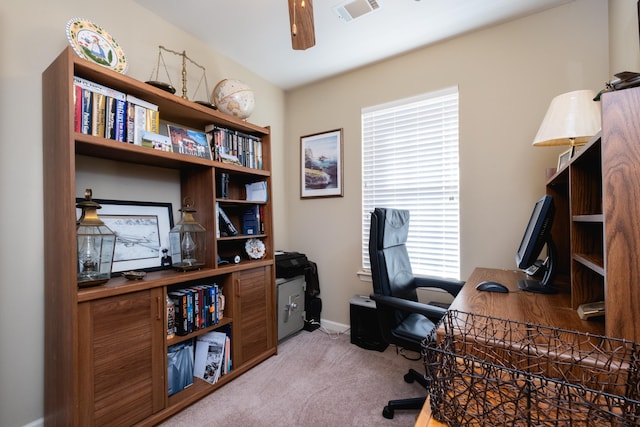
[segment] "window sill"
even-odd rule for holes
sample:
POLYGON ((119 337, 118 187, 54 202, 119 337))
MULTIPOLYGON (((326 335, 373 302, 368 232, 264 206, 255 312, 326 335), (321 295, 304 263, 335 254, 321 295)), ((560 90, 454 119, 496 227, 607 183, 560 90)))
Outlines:
POLYGON ((368 282, 372 282, 371 273, 370 271, 360 270, 356 272, 356 274, 361 281, 368 282))

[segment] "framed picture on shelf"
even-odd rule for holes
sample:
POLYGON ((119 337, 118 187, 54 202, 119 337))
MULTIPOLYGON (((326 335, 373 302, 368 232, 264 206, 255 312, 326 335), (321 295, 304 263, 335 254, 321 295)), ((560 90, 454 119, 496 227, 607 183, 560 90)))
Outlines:
MULTIPOLYGON (((116 243, 112 268, 112 273, 135 270, 152 271, 161 269, 162 249, 169 248, 169 233, 174 224, 172 207, 172 203, 165 203, 93 199, 102 206, 98 211, 98 216, 116 234, 116 243)), ((77 219, 81 214, 81 209, 76 209, 77 219)), ((85 199, 77 198, 76 203, 85 199)))
POLYGON ((205 133, 189 129, 185 129, 174 125, 168 125, 168 131, 172 146, 173 152, 211 160, 212 158, 211 152, 205 133))
POLYGON ((567 165, 572 157, 574 150, 573 146, 570 149, 564 152, 559 155, 558 160, 557 170, 559 171, 567 165))
POLYGON ((301 159, 300 174, 301 198, 336 197, 343 197, 343 128, 300 137, 300 151, 301 159))

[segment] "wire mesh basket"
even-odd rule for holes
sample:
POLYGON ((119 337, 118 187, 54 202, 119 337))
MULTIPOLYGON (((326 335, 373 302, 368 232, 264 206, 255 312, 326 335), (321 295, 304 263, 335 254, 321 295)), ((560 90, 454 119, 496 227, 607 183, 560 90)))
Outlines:
POLYGON ((639 346, 635 342, 539 325, 456 311, 449 311, 434 330, 433 335, 422 342, 422 353, 430 385, 430 397, 432 414, 435 419, 452 426, 640 426, 639 346), (435 331, 439 329, 441 336, 437 341, 435 331))

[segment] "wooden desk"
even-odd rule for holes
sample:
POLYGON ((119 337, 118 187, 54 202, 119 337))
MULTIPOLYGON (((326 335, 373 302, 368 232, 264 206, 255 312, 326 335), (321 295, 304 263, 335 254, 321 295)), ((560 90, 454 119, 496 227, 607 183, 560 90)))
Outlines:
MULTIPOLYGON (((524 278, 525 274, 519 271, 482 268, 476 268, 466 282, 463 288, 451 305, 449 309, 510 320, 535 323, 559 328, 604 335, 604 323, 600 321, 584 321, 579 318, 576 311, 571 308, 571 298, 568 293, 548 294, 537 294, 523 291, 518 288, 518 279, 524 278), (482 281, 493 281, 501 283, 509 289, 510 293, 483 292, 475 289, 476 285, 482 281)), ((440 427, 445 425, 431 418, 428 398, 417 420, 415 427, 440 427)))
POLYGON ((482 268, 476 268, 466 282, 463 288, 451 305, 450 309, 471 313, 497 317, 510 320, 535 323, 559 328, 604 335, 604 322, 595 320, 586 321, 579 318, 576 311, 571 308, 571 297, 568 293, 548 294, 537 294, 520 290, 517 283, 519 279, 525 278, 525 274, 519 271, 482 268), (475 289, 476 285, 482 281, 494 281, 502 284, 509 288, 510 293, 481 292, 475 289))

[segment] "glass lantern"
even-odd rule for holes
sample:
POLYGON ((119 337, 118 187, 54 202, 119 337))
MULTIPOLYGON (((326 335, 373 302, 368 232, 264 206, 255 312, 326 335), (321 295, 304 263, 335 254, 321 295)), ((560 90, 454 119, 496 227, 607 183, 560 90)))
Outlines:
POLYGON ((196 211, 189 202, 185 202, 185 206, 180 210, 182 213, 182 218, 172 229, 169 234, 172 267, 178 270, 183 271, 192 270, 201 268, 205 264, 206 234, 206 229, 195 220, 194 215, 196 211))
POLYGON ((116 239, 115 235, 97 215, 97 210, 102 206, 92 200, 92 189, 85 189, 85 199, 75 206, 83 210, 76 224, 77 248, 77 258, 78 262, 77 277, 78 286, 82 287, 98 285, 106 282, 110 279, 116 239))

